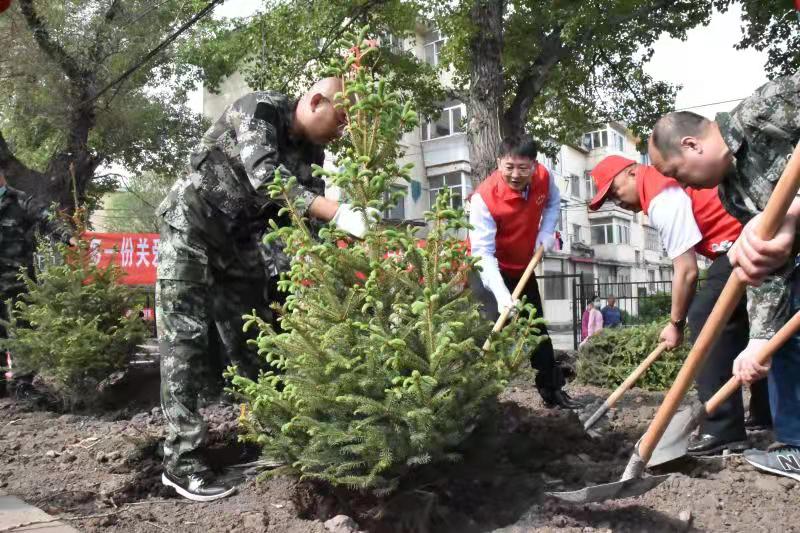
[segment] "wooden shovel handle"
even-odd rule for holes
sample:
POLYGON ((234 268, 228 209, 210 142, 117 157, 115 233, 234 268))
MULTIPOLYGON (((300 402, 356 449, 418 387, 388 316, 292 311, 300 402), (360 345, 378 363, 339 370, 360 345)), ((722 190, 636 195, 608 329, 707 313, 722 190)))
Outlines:
MULTIPOLYGON (((646 465, 650 457, 704 362, 707 353, 709 352, 745 291, 745 285, 736 275, 732 273, 671 388, 665 397, 647 431, 641 440, 638 449, 639 456, 646 465)), ((763 239, 771 239, 784 220, 789 207, 800 187, 800 144, 798 144, 771 196, 761 218, 761 222, 757 230, 758 236, 763 239)))
POLYGON ((648 357, 644 359, 630 375, 625 380, 584 423, 584 430, 588 430, 615 404, 629 388, 633 386, 652 364, 666 349, 666 344, 662 342, 651 353, 648 357))
POLYGON ((628 377, 608 398, 605 403, 610 407, 616 404, 616 403, 628 389, 630 389, 647 370, 652 364, 667 348, 666 343, 662 342, 648 355, 628 377))
MULTIPOLYGON (((759 353, 756 360, 759 364, 763 365, 769 362, 774 355, 782 346, 788 342, 793 335, 800 331, 800 312, 798 312, 772 337, 759 353)), ((706 413, 711 416, 729 397, 740 389, 741 382, 738 378, 734 376, 707 401, 705 405, 706 413)))
MULTIPOLYGON (((512 301, 517 300, 524 290, 535 268, 542 259, 544 251, 544 247, 540 246, 535 252, 528 264, 522 276, 518 282, 512 294, 512 301)), ((508 319, 511 310, 510 306, 502 311, 492 330, 492 334, 501 330, 508 319)), ((485 342, 482 349, 487 350, 490 345, 491 334, 485 342)), ((537 310, 541 316, 543 310, 537 310)))

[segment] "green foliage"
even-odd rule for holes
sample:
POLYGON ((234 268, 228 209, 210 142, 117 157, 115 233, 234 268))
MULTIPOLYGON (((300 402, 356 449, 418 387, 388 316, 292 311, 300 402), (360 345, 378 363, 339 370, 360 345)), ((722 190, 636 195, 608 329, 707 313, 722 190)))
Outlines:
POLYGON ((752 48, 761 51, 766 51, 768 57, 766 69, 770 78, 792 74, 800 68, 800 22, 791 2, 787 0, 715 0, 715 6, 724 11, 736 4, 740 4, 742 8, 742 38, 735 48, 741 49, 752 48))
POLYGON ((189 150, 203 132, 204 121, 186 106, 186 93, 191 87, 196 74, 171 61, 176 47, 169 47, 121 83, 94 100, 90 95, 104 88, 137 63, 166 37, 196 12, 197 2, 170 0, 155 2, 147 0, 38 0, 31 4, 42 26, 34 29, 23 14, 20 2, 15 2, 0 18, 0 47, 3 51, 0 61, 0 134, 8 143, 10 152, 30 169, 46 173, 58 159, 75 157, 75 139, 80 139, 80 148, 88 151, 97 163, 119 163, 130 169, 176 175, 183 168, 189 150), (44 47, 36 37, 50 43, 44 47))
POLYGON ((0 339, 0 346, 14 354, 15 368, 21 372, 35 372, 67 410, 92 404, 97 398, 97 385, 112 373, 123 368, 138 345, 144 340, 146 328, 134 305, 136 294, 130 287, 117 283, 123 272, 118 266, 100 268, 93 263, 87 241, 80 241, 76 247, 58 245, 55 250, 47 244, 40 245, 39 252, 44 258, 44 268, 39 270, 35 280, 21 273, 27 291, 9 311, 8 339, 0 339))
POLYGON ((108 194, 103 197, 103 212, 98 214, 98 222, 110 231, 119 232, 159 232, 159 223, 155 213, 156 208, 166 196, 176 177, 161 175, 151 172, 146 172, 129 179, 121 177, 124 188, 108 194))
POLYGON ((256 90, 273 90, 296 95, 317 79, 332 59, 341 53, 337 46, 344 32, 354 30, 367 22, 371 28, 371 38, 382 38, 380 53, 373 55, 372 71, 390 82, 395 90, 400 91, 417 112, 425 116, 434 116, 445 97, 435 69, 416 59, 412 51, 400 51, 389 47, 387 37, 414 37, 421 10, 418 2, 402 0, 375 1, 329 0, 281 0, 265 3, 264 11, 248 17, 232 20, 205 20, 200 30, 181 48, 180 59, 185 66, 199 70, 208 90, 217 91, 225 78, 239 72, 248 86, 256 90))
POLYGON ((640 323, 652 322, 669 316, 671 309, 671 293, 663 292, 658 292, 651 295, 646 296, 638 300, 638 314, 635 320, 640 323))
MULTIPOLYGON (((577 367, 577 378, 581 383, 616 389, 645 358, 657 347, 660 332, 666 324, 666 319, 643 325, 620 328, 607 328, 589 338, 579 353, 577 367)), ((685 343, 675 350, 663 353, 660 357, 637 382, 636 386, 644 389, 657 391, 666 390, 671 386, 687 355, 689 347, 685 343)))
MULTIPOLYGON (((540 340, 532 306, 524 305, 515 321, 494 337, 486 352, 480 349, 491 329, 466 287, 466 275, 476 265, 455 233, 468 225, 462 211, 451 209, 445 195, 426 216, 431 229, 422 243, 415 228, 391 229, 367 217, 368 231, 363 241, 345 242, 350 239, 331 224, 313 238, 302 216, 302 206, 288 199, 292 180, 278 175, 269 192, 287 203, 293 226, 275 229, 267 238, 283 240, 294 261, 279 285, 290 294, 280 313, 283 332, 278 334, 259 317, 249 316, 246 328, 258 328, 258 350, 276 370, 263 373, 256 382, 229 371, 234 391, 245 400, 241 420, 247 441, 260 444, 268 457, 286 462, 289 470, 304 477, 383 493, 395 489, 400 477, 419 464, 457 459, 456 448, 485 411, 487 401, 497 395, 540 340)), ((363 42, 363 33, 357 38, 351 35, 338 48, 351 51, 347 57, 331 60, 331 73, 346 78, 343 106, 349 115, 348 144, 335 172, 316 169, 342 189, 358 211, 372 206, 380 211, 403 197, 399 195, 383 200, 393 182, 409 180, 410 166, 399 167, 395 159, 400 131, 417 122, 417 116, 392 86, 365 67, 365 58, 376 51, 363 42)))

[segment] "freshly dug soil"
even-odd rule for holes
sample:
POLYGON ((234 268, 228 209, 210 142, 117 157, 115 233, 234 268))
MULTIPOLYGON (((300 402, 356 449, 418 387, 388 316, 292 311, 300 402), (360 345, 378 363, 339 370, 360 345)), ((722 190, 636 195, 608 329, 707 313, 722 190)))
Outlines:
MULTIPOLYGON (((143 410, 141 404, 106 415, 62 415, 8 399, 0 400, 0 494, 13 494, 53 515, 68 519, 79 531, 96 532, 325 532, 324 521, 340 513, 353 517, 362 530, 451 532, 608 531, 800 531, 800 485, 788 479, 758 474, 738 457, 683 461, 670 467, 674 477, 641 498, 590 505, 570 505, 547 498, 544 491, 568 490, 619 479, 636 440, 642 435, 661 398, 658 394, 630 391, 593 439, 585 434, 575 413, 544 409, 529 377, 514 383, 502 397, 490 422, 474 429, 462 462, 421 468, 394 497, 379 501, 284 477, 264 480, 247 479, 234 497, 206 504, 186 502, 161 485, 160 441, 164 432, 164 421, 158 406, 143 410)), ((220 466, 253 460, 257 451, 235 444, 237 409, 217 404, 204 412, 211 428, 211 462, 220 466)), ((610 391, 570 385, 568 391, 591 411, 610 391)), ((751 435, 755 445, 766 446, 771 436, 767 432, 751 435)))

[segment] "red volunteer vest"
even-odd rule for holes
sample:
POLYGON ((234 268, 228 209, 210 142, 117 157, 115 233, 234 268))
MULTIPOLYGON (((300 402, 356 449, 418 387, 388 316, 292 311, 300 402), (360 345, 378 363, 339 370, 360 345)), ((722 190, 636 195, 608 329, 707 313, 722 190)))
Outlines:
MULTIPOLYGON (((696 252, 712 260, 726 252, 730 246, 738 237, 742 230, 742 224, 725 210, 719 198, 717 188, 697 190, 686 187, 685 191, 691 200, 693 214, 703 239, 695 247, 696 252)), ((661 174, 653 167, 641 165, 637 171, 637 187, 643 211, 648 213, 651 200, 666 188, 672 186, 679 186, 678 182, 661 174)))
POLYGON ((702 236, 702 241, 694 247, 697 252, 712 260, 725 253, 741 234, 743 227, 741 223, 726 211, 720 200, 717 187, 699 190, 689 188, 685 189, 692 201, 692 207, 694 215, 702 236))
POLYGON ((522 194, 510 188, 504 180, 500 171, 493 172, 474 192, 481 196, 496 224, 495 253, 501 271, 515 277, 522 274, 533 255, 542 215, 549 193, 550 176, 546 168, 537 162, 526 197, 522 194))

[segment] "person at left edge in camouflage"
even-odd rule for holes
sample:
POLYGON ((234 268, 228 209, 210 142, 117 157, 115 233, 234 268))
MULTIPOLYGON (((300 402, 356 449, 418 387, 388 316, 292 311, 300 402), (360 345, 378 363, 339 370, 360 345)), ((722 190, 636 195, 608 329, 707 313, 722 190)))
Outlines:
POLYGON ((312 175, 312 164, 323 165, 324 145, 344 134, 346 115, 333 99, 342 89, 341 81, 330 77, 317 83, 297 101, 275 92, 253 92, 233 102, 204 135, 199 149, 191 156, 189 174, 178 180, 157 210, 160 221, 160 239, 156 305, 161 363, 161 405, 168 425, 164 448, 163 483, 193 501, 210 501, 227 496, 236 489, 213 473, 204 457, 207 427, 198 409, 222 389, 222 372, 226 364, 236 364, 239 373, 255 379, 263 363, 252 346, 247 345, 242 316, 254 311, 269 321, 267 274, 261 241, 270 219, 283 226, 290 221, 278 212, 284 204, 268 197, 267 188, 278 170, 283 178, 296 177, 291 200, 301 199, 305 207, 303 215, 325 222, 332 221, 339 229, 361 238, 367 230, 363 213, 324 197, 324 181, 312 175))
MULTIPOLYGON (((0 167, 0 319, 8 320, 6 303, 9 299, 13 303, 25 291, 25 284, 19 277, 21 270, 25 269, 30 276, 34 276, 34 257, 36 233, 48 234, 67 244, 76 244, 71 230, 64 224, 52 219, 48 211, 33 198, 25 193, 8 185, 4 169, 0 167)), ((0 397, 6 393, 5 372, 0 372, 0 397)), ((0 354, 0 368, 6 365, 6 355, 3 350, 0 354)), ((7 332, 0 323, 0 338, 6 338, 7 332)))
POLYGON ((736 274, 748 284, 748 312, 750 320, 750 342, 734 363, 733 373, 748 384, 769 375, 769 393, 776 443, 765 451, 747 450, 744 459, 760 470, 800 480, 800 335, 796 335, 774 356, 770 365, 759 365, 754 358, 767 341, 785 322, 789 314, 800 310, 800 270, 794 267, 798 244, 797 224, 800 219, 800 202, 796 197, 774 239, 763 240, 754 235, 763 211, 800 137, 800 71, 791 75, 768 82, 729 113, 718 113, 714 122, 691 112, 674 112, 663 117, 657 122, 649 142, 649 154, 655 166, 663 173, 693 188, 711 188, 718 184, 720 199, 728 212, 745 224, 742 234, 728 253, 736 274))

